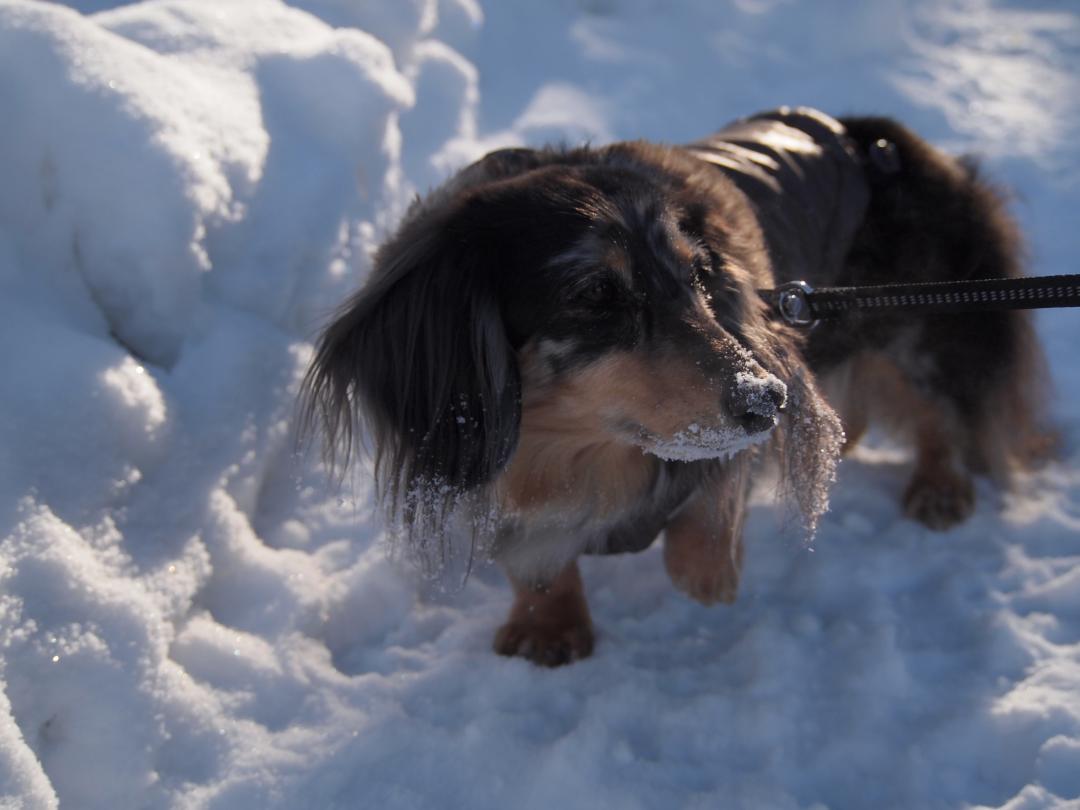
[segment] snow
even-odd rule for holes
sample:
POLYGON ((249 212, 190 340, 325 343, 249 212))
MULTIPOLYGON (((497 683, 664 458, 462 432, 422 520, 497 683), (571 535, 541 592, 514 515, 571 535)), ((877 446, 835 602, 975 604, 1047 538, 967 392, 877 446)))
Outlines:
POLYGON ((294 397, 318 327, 365 275, 374 248, 414 195, 496 145, 643 137, 687 142, 738 116, 783 103, 897 115, 943 146, 980 152, 987 171, 1011 189, 1037 274, 1073 272, 1080 249, 1080 14, 1068 0, 884 0, 880 2, 571 0, 532 4, 437 0, 378 3, 355 0, 79 0, 68 5, 0 0, 0 686, 0 808, 472 807, 1037 808, 1080 807, 1080 370, 1073 361, 1080 330, 1072 310, 1039 313, 1065 441, 1060 460, 1005 497, 981 481, 976 515, 943 536, 904 520, 897 502, 906 477, 904 453, 878 438, 844 461, 812 549, 779 518, 770 492, 757 493, 747 527, 747 561, 738 602, 730 608, 699 608, 669 586, 657 547, 635 556, 587 559, 582 565, 600 641, 593 658, 553 672, 492 655, 489 642, 511 599, 500 572, 481 565, 464 585, 426 582, 389 551, 365 461, 336 489, 314 453, 297 453, 293 439, 294 397))
POLYGON ((722 428, 702 427, 696 423, 691 423, 686 430, 675 433, 670 439, 649 435, 642 436, 642 447, 645 452, 666 460, 693 461, 707 459, 729 459, 744 450, 768 439, 770 430, 749 434, 743 430, 735 428, 722 428))

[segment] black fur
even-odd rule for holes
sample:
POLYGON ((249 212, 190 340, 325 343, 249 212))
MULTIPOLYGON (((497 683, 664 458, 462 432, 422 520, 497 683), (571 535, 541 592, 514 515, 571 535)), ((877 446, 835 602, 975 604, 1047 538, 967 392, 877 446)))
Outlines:
POLYGON ((378 477, 391 501, 422 484, 467 490, 488 482, 513 453, 519 417, 520 387, 512 346, 501 324, 497 248, 475 241, 476 224, 467 207, 455 221, 445 221, 437 233, 416 234, 408 227, 378 255, 381 272, 349 303, 322 336, 307 382, 309 419, 321 419, 330 436, 341 439, 328 447, 344 449, 346 463, 358 430, 358 417, 363 413, 374 444, 378 477))

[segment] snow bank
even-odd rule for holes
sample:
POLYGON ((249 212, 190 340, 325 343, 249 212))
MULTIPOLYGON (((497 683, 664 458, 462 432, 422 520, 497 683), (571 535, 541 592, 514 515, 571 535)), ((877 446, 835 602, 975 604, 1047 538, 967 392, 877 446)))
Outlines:
MULTIPOLYGON (((304 707, 305 662, 292 672, 284 659, 301 655, 339 602, 353 599, 351 586, 328 587, 322 566, 306 553, 283 546, 308 544, 320 521, 274 511, 283 500, 319 499, 322 514, 341 510, 328 494, 301 487, 290 464, 292 395, 309 353, 307 336, 362 275, 381 220, 394 215, 409 193, 401 172, 398 115, 415 104, 415 93, 385 44, 361 30, 337 29, 281 3, 159 2, 122 7, 88 18, 58 5, 0 3, 0 144, 5 182, 0 188, 0 355, 0 439, 7 452, 0 463, 0 635, 4 702, 0 706, 0 796, 38 806, 160 806, 227 793, 267 797, 269 789, 240 765, 255 726, 285 728, 304 707), (270 700, 256 712, 243 709, 245 686, 270 700)), ((320 547, 328 569, 352 578, 365 549, 345 550, 320 547)), ((375 550, 364 568, 385 566, 375 550)))
POLYGON ((943 537, 926 533, 899 515, 904 458, 886 445, 871 445, 846 462, 813 551, 780 532, 767 494, 751 513, 744 590, 733 609, 707 611, 670 588, 658 552, 586 561, 584 570, 600 638, 595 657, 555 673, 493 656, 488 645, 511 597, 497 572, 481 568, 461 592, 420 584, 387 557, 364 463, 340 492, 329 487, 316 457, 293 451, 293 399, 318 325, 367 273, 371 251, 411 197, 489 147, 554 139, 694 138, 733 117, 783 102, 899 114, 939 141, 983 149, 996 173, 1017 189, 1038 272, 1065 272, 1078 251, 1077 48, 1080 20, 1064 6, 1035 12, 976 1, 865 4, 696 0, 660 10, 645 0, 534 5, 417 0, 391 4, 345 0, 79 0, 69 5, 0 0, 0 664, 0 807, 676 807, 1056 807, 1080 800, 1080 472, 1080 373, 1072 363, 1078 332, 1072 312, 1047 313, 1040 321, 1059 391, 1064 458, 1004 503, 986 487, 973 521, 943 537))

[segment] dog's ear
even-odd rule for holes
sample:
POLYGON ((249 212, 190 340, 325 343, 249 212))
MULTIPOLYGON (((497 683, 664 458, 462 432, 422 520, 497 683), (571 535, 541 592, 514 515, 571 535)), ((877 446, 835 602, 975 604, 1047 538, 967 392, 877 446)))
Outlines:
POLYGON ((799 511, 808 537, 812 537, 823 514, 828 510, 830 489, 836 478, 836 470, 846 438, 838 416, 819 391, 812 375, 804 365, 788 369, 786 382, 788 393, 788 410, 778 429, 777 445, 781 452, 781 492, 790 498, 799 511))
POLYGON ((814 375, 803 358, 801 343, 804 337, 785 325, 766 318, 760 298, 752 298, 753 315, 744 336, 751 351, 762 364, 784 382, 787 390, 787 406, 773 435, 772 447, 776 454, 780 476, 779 494, 797 509, 808 538, 813 536, 820 518, 828 510, 829 496, 845 439, 841 420, 819 390, 814 375))
POLYGON ((492 264, 447 217, 429 212, 409 220, 397 235, 379 251, 370 280, 323 333, 304 385, 304 423, 322 422, 331 463, 347 464, 365 426, 374 450, 376 481, 394 510, 401 499, 441 491, 444 503, 454 495, 485 485, 503 468, 516 446, 520 416, 520 386, 516 358, 505 333, 492 264))

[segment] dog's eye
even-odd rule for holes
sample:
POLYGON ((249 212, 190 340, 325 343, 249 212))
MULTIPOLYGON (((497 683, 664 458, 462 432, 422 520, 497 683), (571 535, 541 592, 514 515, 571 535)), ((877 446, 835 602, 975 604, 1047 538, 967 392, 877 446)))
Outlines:
POLYGON ((608 278, 598 278, 587 283, 576 293, 575 298, 585 303, 592 304, 605 304, 611 302, 616 296, 617 292, 616 285, 608 278))

